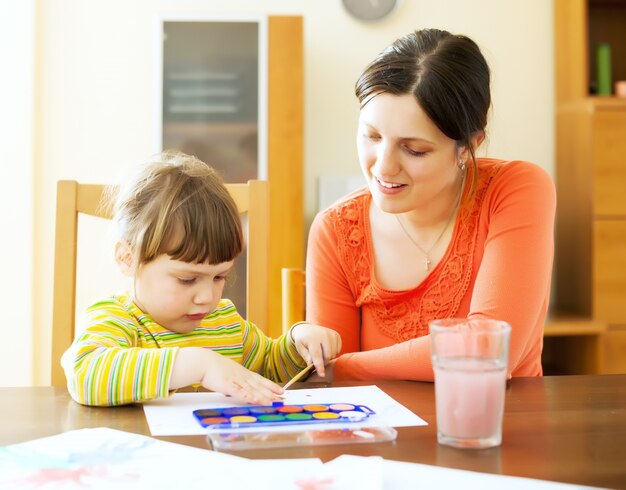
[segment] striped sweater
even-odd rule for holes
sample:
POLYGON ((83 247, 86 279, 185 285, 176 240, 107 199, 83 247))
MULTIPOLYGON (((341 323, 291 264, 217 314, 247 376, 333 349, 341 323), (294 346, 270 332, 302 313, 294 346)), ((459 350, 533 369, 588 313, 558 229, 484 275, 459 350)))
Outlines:
POLYGON ((203 347, 211 349, 274 381, 286 381, 307 365, 298 353, 288 333, 276 339, 268 338, 256 325, 243 319, 230 300, 222 299, 215 310, 202 321, 199 327, 188 333, 175 333, 156 323, 133 303, 127 294, 109 297, 90 306, 79 323, 78 334, 72 345, 64 354, 61 361, 68 381, 68 389, 73 399, 84 405, 105 406, 120 405, 169 396, 169 382, 178 349, 182 347, 203 347))

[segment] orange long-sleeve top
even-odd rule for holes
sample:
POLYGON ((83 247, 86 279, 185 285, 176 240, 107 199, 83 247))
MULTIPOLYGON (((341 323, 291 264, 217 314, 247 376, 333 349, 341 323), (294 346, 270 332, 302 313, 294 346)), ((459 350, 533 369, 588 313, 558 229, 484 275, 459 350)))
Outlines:
POLYGON ((457 215, 451 240, 443 258, 423 281, 413 289, 394 291, 383 288, 376 280, 369 217, 371 195, 367 187, 353 192, 317 215, 310 230, 307 253, 306 286, 307 321, 335 329, 341 336, 343 344, 342 353, 334 364, 334 379, 404 379, 429 381, 433 379, 428 323, 432 319, 457 317, 498 319, 507 321, 512 326, 509 354, 509 372, 514 376, 542 376, 541 356, 544 323, 548 308, 554 247, 553 235, 556 195, 552 178, 540 167, 529 162, 477 159, 478 175, 471 193, 472 174, 468 175, 461 207, 457 215))

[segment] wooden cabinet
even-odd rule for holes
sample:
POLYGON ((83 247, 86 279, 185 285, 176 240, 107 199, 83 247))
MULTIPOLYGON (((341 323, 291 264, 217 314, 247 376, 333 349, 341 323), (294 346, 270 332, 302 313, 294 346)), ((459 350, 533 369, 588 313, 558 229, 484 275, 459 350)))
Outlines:
POLYGON ((553 310, 596 326, 598 330, 583 334, 574 326, 569 333, 558 338, 559 344, 555 348, 553 339, 547 339, 548 353, 564 372, 626 373, 626 163, 626 99, 595 95, 595 46, 600 42, 611 43, 613 80, 626 79, 626 0, 555 0, 556 128, 556 156, 557 212, 553 310))
POLYGON ((626 350, 620 353, 614 345, 626 345, 626 167, 623 162, 626 151, 626 100, 600 97, 590 97, 561 103, 557 109, 557 230, 555 263, 555 308, 583 318, 588 317, 608 325, 600 346, 603 351, 598 367, 601 372, 626 372, 626 350))
POLYGON ((626 80, 626 0, 553 0, 554 11, 555 49, 555 95, 557 106, 560 102, 587 97, 594 94, 597 87, 596 56, 596 49, 599 43, 609 43, 611 48, 612 80, 626 80))
MULTIPOLYGON (((303 135, 304 107, 304 81, 303 20, 301 16, 271 16, 253 19, 206 18, 200 15, 161 17, 156 81, 158 85, 155 112, 162 117, 156 132, 157 149, 177 149, 196 156, 216 167, 227 183, 242 183, 252 179, 268 180, 270 184, 270 242, 267 252, 269 267, 267 310, 261 318, 250 318, 273 337, 281 334, 281 267, 304 267, 303 135)), ((238 259, 225 293, 247 317, 245 252, 238 259)))

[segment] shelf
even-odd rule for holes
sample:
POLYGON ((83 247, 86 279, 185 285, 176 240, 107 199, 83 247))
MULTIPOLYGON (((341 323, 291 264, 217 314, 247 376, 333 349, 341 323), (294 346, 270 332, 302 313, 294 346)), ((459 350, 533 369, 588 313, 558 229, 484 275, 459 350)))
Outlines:
POLYGON ((571 336, 578 336, 601 335, 607 331, 607 325, 603 322, 598 321, 587 318, 572 316, 560 316, 555 318, 548 318, 544 327, 544 337, 571 336))
POLYGON ((545 375, 596 374, 601 374, 604 370, 604 358, 603 347, 605 335, 608 327, 605 323, 584 317, 569 315, 552 315, 546 322, 544 329, 544 346, 542 354, 542 363, 545 375))
POLYGON ((587 33, 587 51, 589 59, 588 81, 590 90, 596 84, 596 46, 600 43, 608 43, 611 48, 611 62, 612 82, 626 79, 626 30, 626 0, 590 0, 588 4, 587 33))
POLYGON ((559 103, 557 107, 557 113, 574 109, 580 107, 584 107, 589 113, 597 110, 609 110, 626 111, 626 98, 622 98, 613 96, 606 96, 592 95, 586 97, 564 101, 559 103))
POLYGON ((557 103, 590 95, 596 87, 596 66, 595 51, 598 43, 608 43, 611 47, 611 62, 612 82, 626 79, 626 10, 626 0, 554 0, 554 20, 555 42, 554 46, 555 72, 555 98, 557 103))

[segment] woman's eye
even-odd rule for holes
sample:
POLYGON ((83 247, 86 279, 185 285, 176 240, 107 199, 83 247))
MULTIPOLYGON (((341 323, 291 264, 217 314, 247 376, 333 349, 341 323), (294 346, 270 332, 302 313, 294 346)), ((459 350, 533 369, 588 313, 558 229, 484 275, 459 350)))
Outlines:
POLYGON ((380 136, 375 134, 367 134, 367 133, 363 135, 364 138, 371 141, 376 141, 380 140, 380 136))
POLYGON ((196 278, 178 278, 179 283, 183 284, 184 285, 191 285, 195 283, 196 282, 196 278))
POLYGON ((423 156, 426 154, 426 153, 427 152, 414 150, 408 147, 404 147, 404 149, 409 155, 418 157, 423 156))

